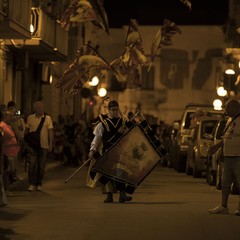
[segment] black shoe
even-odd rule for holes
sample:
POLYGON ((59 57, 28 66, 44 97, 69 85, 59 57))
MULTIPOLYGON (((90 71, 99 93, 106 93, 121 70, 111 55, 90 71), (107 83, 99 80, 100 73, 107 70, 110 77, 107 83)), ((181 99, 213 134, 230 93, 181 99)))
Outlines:
POLYGON ((113 194, 111 193, 107 193, 107 197, 104 201, 104 203, 112 203, 113 201, 113 194))
POLYGON ((106 198, 104 201, 104 203, 112 203, 113 201, 113 199, 111 198, 106 198))
POLYGON ((132 199, 132 197, 130 196, 128 196, 124 195, 126 196, 121 196, 119 197, 119 201, 120 203, 124 203, 126 201, 131 201, 132 199))

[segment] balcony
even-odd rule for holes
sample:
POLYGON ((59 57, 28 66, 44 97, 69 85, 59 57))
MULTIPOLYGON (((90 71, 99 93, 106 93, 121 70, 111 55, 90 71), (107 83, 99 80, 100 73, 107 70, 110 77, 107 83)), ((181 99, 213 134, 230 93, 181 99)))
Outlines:
POLYGON ((67 60, 68 48, 68 32, 62 29, 57 21, 49 16, 40 9, 38 8, 32 8, 31 13, 31 28, 32 38, 23 40, 17 39, 6 40, 5 43, 8 47, 12 49, 17 48, 21 48, 22 50, 26 50, 31 58, 36 59, 40 61, 57 61, 61 62, 67 60))
POLYGON ((31 0, 0 0, 0 38, 5 39, 13 39, 11 38, 24 39, 31 38, 31 35, 29 27, 30 27, 31 11, 31 0))

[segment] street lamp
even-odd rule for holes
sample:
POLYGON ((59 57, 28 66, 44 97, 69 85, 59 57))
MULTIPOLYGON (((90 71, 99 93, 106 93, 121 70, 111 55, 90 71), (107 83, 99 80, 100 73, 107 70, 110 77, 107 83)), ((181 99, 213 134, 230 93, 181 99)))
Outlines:
POLYGON ((34 28, 33 24, 30 24, 30 31, 32 35, 34 32, 34 28))
POLYGON ((215 99, 213 102, 214 109, 217 110, 221 110, 222 108, 222 101, 219 99, 215 99))
POLYGON ((235 74, 234 65, 233 63, 230 63, 226 65, 226 68, 225 73, 228 75, 234 75, 235 74))
POLYGON ((217 92, 218 96, 219 96, 223 97, 227 95, 227 91, 225 90, 223 86, 221 86, 217 88, 217 92))
POLYGON ((235 73, 235 64, 236 60, 235 62, 233 55, 232 54, 228 54, 225 58, 225 73, 228 75, 234 75, 235 73))
POLYGON ((91 81, 88 82, 90 86, 97 86, 99 82, 99 80, 97 76, 94 76, 91 81))
POLYGON ((101 87, 98 91, 98 95, 101 97, 103 97, 107 95, 107 90, 106 89, 102 87, 102 89, 101 87))

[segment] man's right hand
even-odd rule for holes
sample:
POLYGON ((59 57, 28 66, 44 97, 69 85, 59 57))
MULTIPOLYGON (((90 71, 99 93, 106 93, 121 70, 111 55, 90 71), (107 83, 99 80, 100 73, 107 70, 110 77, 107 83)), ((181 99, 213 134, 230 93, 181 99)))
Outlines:
POLYGON ((223 146, 223 142, 222 141, 218 143, 214 145, 213 145, 208 149, 207 153, 211 155, 215 153, 216 151, 217 153, 217 150, 223 146))
POLYGON ((91 150, 90 149, 89 156, 88 154, 89 159, 94 159, 94 155, 95 151, 91 150))

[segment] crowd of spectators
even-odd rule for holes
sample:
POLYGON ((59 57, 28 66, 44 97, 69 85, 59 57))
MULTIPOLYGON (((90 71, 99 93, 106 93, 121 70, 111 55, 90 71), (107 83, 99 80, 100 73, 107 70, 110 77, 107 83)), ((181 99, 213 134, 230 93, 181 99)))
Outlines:
POLYGON ((53 155, 56 160, 60 160, 64 165, 69 166, 79 166, 87 160, 86 158, 92 138, 92 129, 91 124, 87 124, 86 121, 82 120, 74 121, 74 115, 69 115, 65 117, 59 115, 57 122, 53 122, 54 130, 54 138, 53 151, 53 155))

